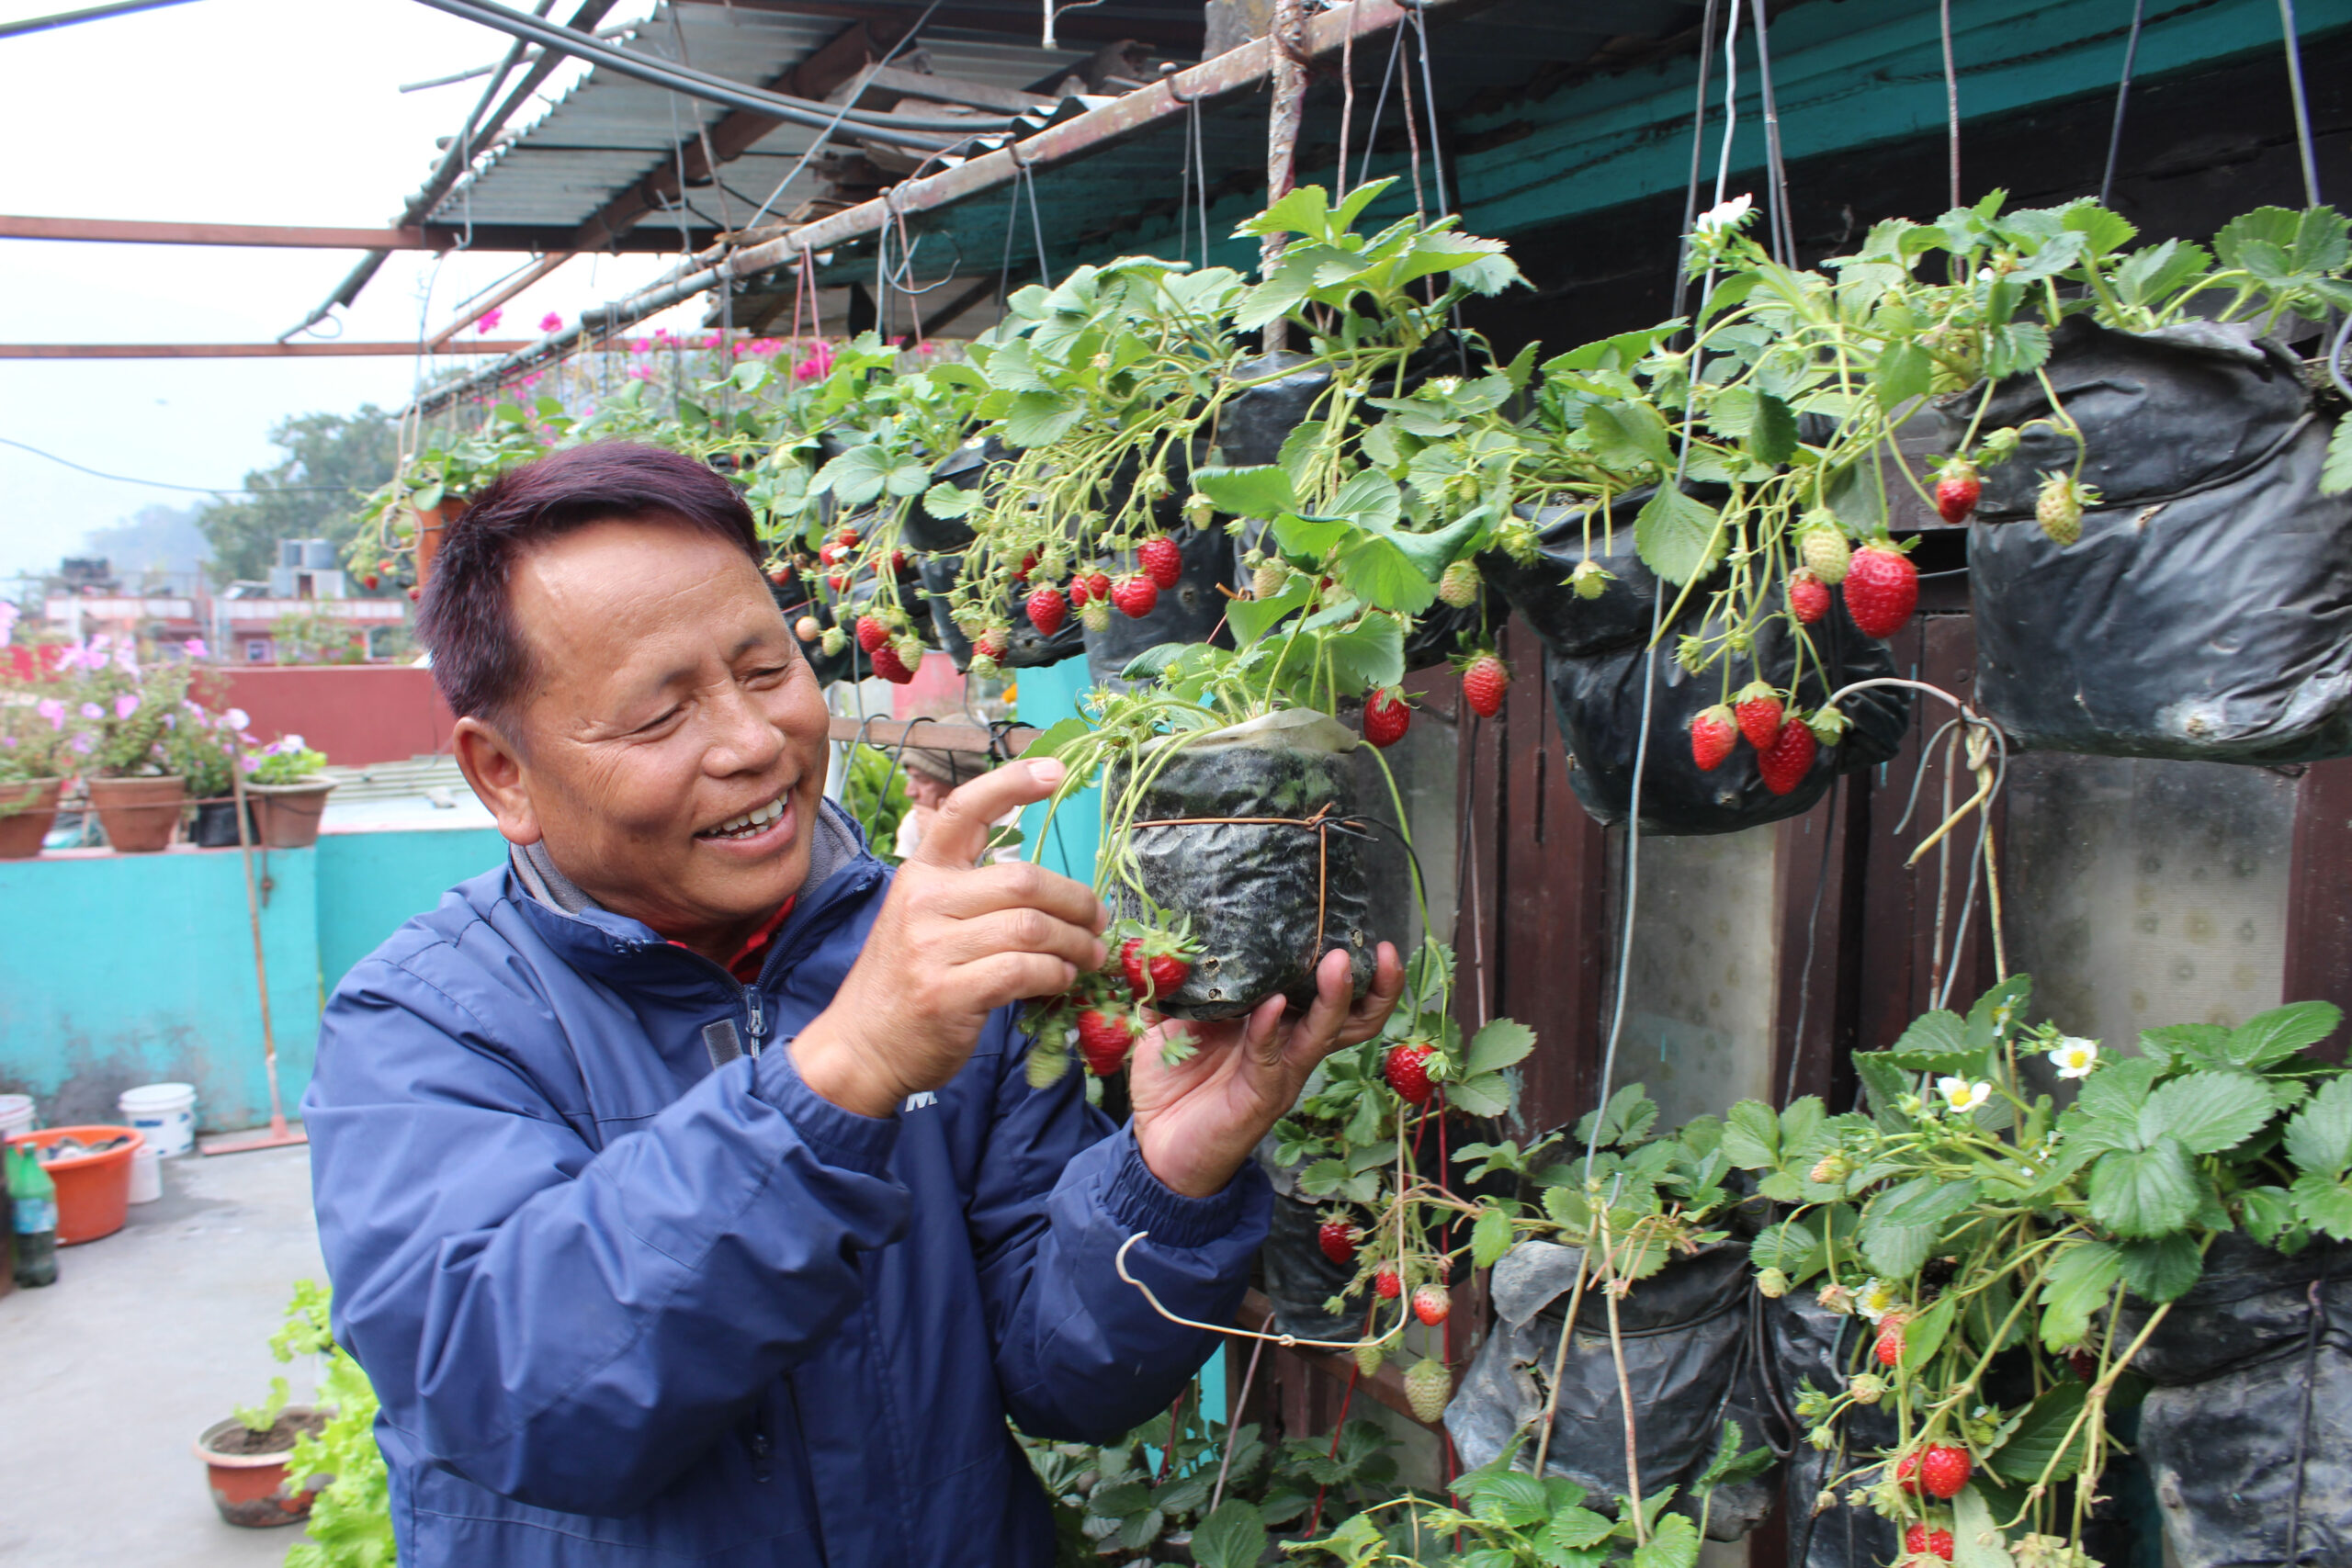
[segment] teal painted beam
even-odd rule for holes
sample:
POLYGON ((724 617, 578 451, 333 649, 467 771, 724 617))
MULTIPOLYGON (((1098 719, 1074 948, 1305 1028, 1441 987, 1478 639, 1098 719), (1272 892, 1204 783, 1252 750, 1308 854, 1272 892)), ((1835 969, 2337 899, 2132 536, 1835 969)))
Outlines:
MULTIPOLYGON (((200 1127, 207 1132, 265 1125, 269 1114, 261 1018, 241 857, 235 851, 175 851, 146 855, 61 855, 0 863, 0 1090, 31 1093, 47 1123, 116 1120, 115 1098, 123 1089, 148 1082, 186 1081, 198 1087, 200 1127)), ((292 1112, 309 1081, 319 1016, 315 850, 271 852, 266 860, 271 886, 262 922, 284 1104, 292 1112)))
POLYGON ((506 841, 493 828, 331 833, 319 840, 317 939, 321 994, 330 994, 346 972, 413 917, 432 909, 450 886, 504 863, 506 841))

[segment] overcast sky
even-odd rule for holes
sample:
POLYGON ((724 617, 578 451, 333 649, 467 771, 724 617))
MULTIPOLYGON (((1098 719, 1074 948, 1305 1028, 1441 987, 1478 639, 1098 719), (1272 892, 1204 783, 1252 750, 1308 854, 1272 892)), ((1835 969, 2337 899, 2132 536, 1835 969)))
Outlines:
MULTIPOLYGON (((183 5, 0 40, 0 145, 8 148, 5 210, 28 215, 368 227, 388 224, 431 172, 436 137, 458 130, 482 81, 401 95, 398 85, 492 62, 507 40, 412 0, 194 0, 183 5)), ((405 401, 414 381, 411 358, 0 362, 0 436, 106 472, 187 486, 229 486, 277 459, 268 429, 286 415, 405 401)), ((356 259, 356 253, 0 241, 0 342, 251 342, 275 340, 326 297, 356 259)), ((12 446, 0 446, 0 576, 51 565, 84 535, 160 501, 180 506, 202 496, 90 478, 12 446)), ((415 341, 422 320, 437 331, 458 302, 514 268, 517 256, 434 257, 409 252, 391 257, 345 318, 345 335, 368 341, 415 341)), ((529 322, 610 299, 668 265, 662 258, 579 258, 509 306, 501 335, 533 336, 529 322)), ((85 0, 0 0, 0 21, 75 9, 85 0)), ((606 25, 645 15, 652 0, 621 0, 606 25)), ((563 72, 543 90, 552 96, 572 78, 563 72)))

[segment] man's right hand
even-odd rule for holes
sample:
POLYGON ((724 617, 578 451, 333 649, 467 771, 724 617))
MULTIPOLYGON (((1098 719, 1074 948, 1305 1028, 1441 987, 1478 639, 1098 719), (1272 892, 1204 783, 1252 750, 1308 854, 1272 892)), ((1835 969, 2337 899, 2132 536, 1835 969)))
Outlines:
POLYGON ((831 1004, 804 1028, 791 1046, 794 1063, 808 1088, 838 1106, 868 1116, 888 1116, 911 1093, 943 1087, 962 1068, 991 1011, 1019 999, 1061 992, 1108 957, 1100 935, 1109 920, 1091 887, 1027 862, 976 867, 995 821, 1015 807, 1048 797, 1065 775, 1059 761, 1010 763, 955 790, 941 807, 914 855, 900 867, 861 953, 831 1004))

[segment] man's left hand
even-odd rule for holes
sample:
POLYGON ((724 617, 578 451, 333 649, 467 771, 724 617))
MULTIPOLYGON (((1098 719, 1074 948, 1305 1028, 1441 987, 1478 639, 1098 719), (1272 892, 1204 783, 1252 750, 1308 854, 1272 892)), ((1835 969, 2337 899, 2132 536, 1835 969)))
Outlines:
POLYGON ((1381 942, 1371 988, 1351 1006, 1351 964, 1344 951, 1327 952, 1317 972, 1317 998, 1302 1017, 1285 1021, 1285 999, 1277 994, 1243 1017, 1207 1023, 1162 1020, 1138 1041, 1129 1070, 1136 1137, 1145 1163, 1164 1185, 1189 1197, 1207 1197, 1224 1189, 1274 1122, 1292 1109, 1309 1074, 1326 1056, 1377 1035, 1402 994, 1405 974, 1394 945, 1381 942), (1194 1050, 1184 1061, 1170 1066, 1161 1060, 1160 1044, 1167 1038, 1187 1038, 1194 1050))

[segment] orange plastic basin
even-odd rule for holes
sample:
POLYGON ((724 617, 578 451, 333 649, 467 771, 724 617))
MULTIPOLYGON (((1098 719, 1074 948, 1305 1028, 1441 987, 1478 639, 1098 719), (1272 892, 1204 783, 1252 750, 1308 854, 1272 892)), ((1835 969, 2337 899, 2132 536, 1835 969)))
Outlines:
POLYGON ((59 1214, 58 1239, 62 1245, 74 1245, 103 1238, 121 1229, 126 1219, 133 1156, 144 1145, 144 1135, 127 1126, 86 1125, 43 1129, 9 1139, 10 1144, 40 1149, 70 1136, 89 1145, 128 1134, 130 1142, 100 1153, 58 1160, 43 1165, 56 1188, 59 1214))

